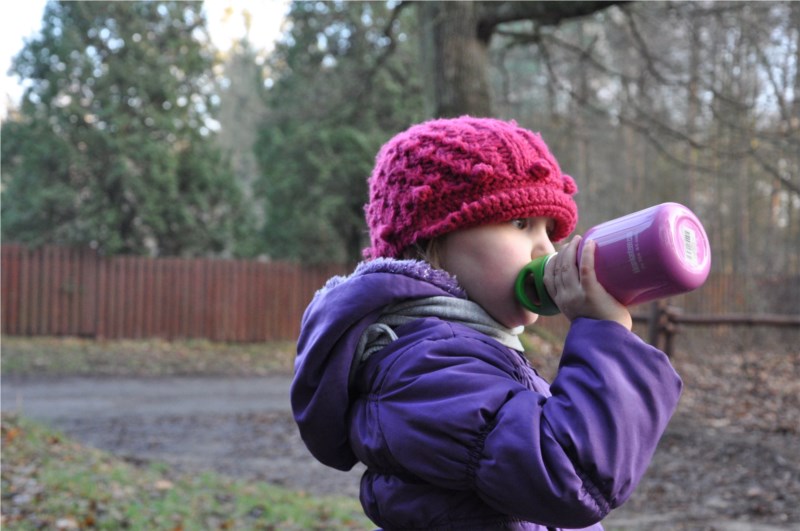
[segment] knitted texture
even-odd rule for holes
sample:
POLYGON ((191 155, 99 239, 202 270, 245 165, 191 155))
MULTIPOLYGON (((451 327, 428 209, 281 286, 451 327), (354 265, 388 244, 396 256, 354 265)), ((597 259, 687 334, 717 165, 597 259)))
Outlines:
POLYGON ((369 259, 380 257, 400 257, 406 248, 418 241, 430 239, 458 229, 528 217, 548 217, 554 220, 553 241, 561 240, 574 230, 577 222, 577 207, 572 197, 578 190, 572 177, 562 173, 557 162, 539 135, 508 122, 494 119, 463 116, 459 118, 434 120, 416 125, 397 135, 383 146, 376 157, 376 164, 369 180, 370 195, 365 210, 372 246, 364 250, 364 256, 369 259))

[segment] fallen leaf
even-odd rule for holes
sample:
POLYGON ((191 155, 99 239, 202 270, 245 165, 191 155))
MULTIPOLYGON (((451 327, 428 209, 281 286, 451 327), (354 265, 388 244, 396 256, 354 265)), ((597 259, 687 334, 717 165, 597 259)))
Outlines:
POLYGON ((78 523, 74 519, 70 518, 61 518, 56 521, 56 529, 78 529, 79 527, 78 523))
POLYGON ((162 480, 155 481, 154 487, 158 490, 168 490, 173 488, 173 483, 167 480, 162 480))
POLYGON ((4 439, 5 437, 5 444, 9 444, 15 440, 21 433, 21 429, 17 427, 12 427, 5 430, 4 439))

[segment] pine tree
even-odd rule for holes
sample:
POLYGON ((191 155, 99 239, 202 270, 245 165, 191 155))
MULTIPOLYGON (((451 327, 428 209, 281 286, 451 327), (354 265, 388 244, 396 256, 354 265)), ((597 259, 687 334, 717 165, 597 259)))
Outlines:
POLYGON ((410 14, 381 2, 294 2, 289 15, 291 30, 272 55, 269 62, 266 99, 270 105, 270 113, 257 142, 256 153, 263 176, 257 188, 265 202, 266 221, 263 240, 267 251, 271 256, 317 262, 341 262, 358 260, 367 241, 363 207, 367 199, 367 180, 380 145, 392 135, 424 117, 420 76, 418 72, 418 43, 411 33, 414 19, 402 20, 410 14))
POLYGON ((170 255, 208 254, 234 250, 237 233, 249 224, 239 207, 241 197, 228 162, 213 144, 215 100, 211 75, 212 61, 200 2, 48 2, 40 36, 29 42, 15 59, 12 70, 28 83, 18 114, 3 124, 3 238, 30 243, 89 244, 105 252, 170 255))

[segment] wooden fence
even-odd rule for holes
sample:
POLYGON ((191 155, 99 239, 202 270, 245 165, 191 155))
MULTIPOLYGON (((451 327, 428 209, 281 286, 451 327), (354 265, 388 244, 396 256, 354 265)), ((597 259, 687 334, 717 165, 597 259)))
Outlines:
MULTIPOLYGON (((631 307, 635 329, 639 335, 662 349, 671 350, 672 337, 678 330, 678 325, 715 327, 719 330, 729 326, 762 326, 800 329, 800 275, 790 273, 766 276, 731 273, 712 272, 703 286, 695 291, 665 300, 631 307)), ((570 325, 562 316, 540 318, 537 325, 558 336, 565 336, 570 325)))
MULTIPOLYGON (((56 247, 29 248, 6 243, 2 248, 2 333, 10 335, 62 335, 111 339, 160 337, 166 339, 204 338, 214 341, 249 342, 296 339, 303 311, 315 292, 331 275, 348 273, 344 266, 306 267, 294 263, 212 259, 185 259, 130 257, 125 256, 103 257, 91 250, 56 247)), ((680 307, 687 316, 705 315, 717 320, 726 314, 755 315, 766 313, 800 314, 800 277, 788 275, 779 278, 713 273, 700 290, 670 300, 670 305, 680 307)), ((557 316, 540 319, 538 326, 563 336, 569 327, 565 318, 557 316)), ((648 312, 648 307, 633 308, 634 314, 648 312)), ((645 326, 649 320, 646 315, 636 320, 645 326)))
POLYGON ((75 336, 110 339, 159 337, 167 339, 201 338, 226 342, 256 342, 297 338, 302 313, 315 292, 331 275, 344 273, 343 266, 305 267, 290 263, 213 259, 182 259, 117 256, 104 258, 91 250, 59 247, 28 248, 18 245, 2 245, 2 333, 12 335, 44 335, 75 336))
POLYGON ((794 315, 772 314, 734 314, 730 313, 719 315, 686 315, 682 308, 669 305, 664 299, 650 303, 649 314, 633 314, 634 323, 643 323, 647 325, 647 339, 649 343, 661 349, 671 358, 674 352, 674 337, 683 327, 690 326, 746 326, 750 327, 761 326, 800 330, 800 314, 794 315))

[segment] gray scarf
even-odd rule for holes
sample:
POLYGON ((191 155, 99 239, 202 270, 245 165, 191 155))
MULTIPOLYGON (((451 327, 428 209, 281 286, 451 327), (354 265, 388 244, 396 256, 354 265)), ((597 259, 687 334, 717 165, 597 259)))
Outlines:
POLYGON ((496 321, 478 304, 468 300, 447 296, 436 296, 412 300, 388 306, 378 320, 363 332, 358 343, 350 376, 351 382, 360 366, 374 353, 380 350, 398 338, 394 330, 398 327, 414 320, 427 317, 436 317, 452 322, 463 324, 493 338, 504 345, 520 352, 523 348, 518 336, 524 330, 522 326, 512 329, 508 329, 496 321))

